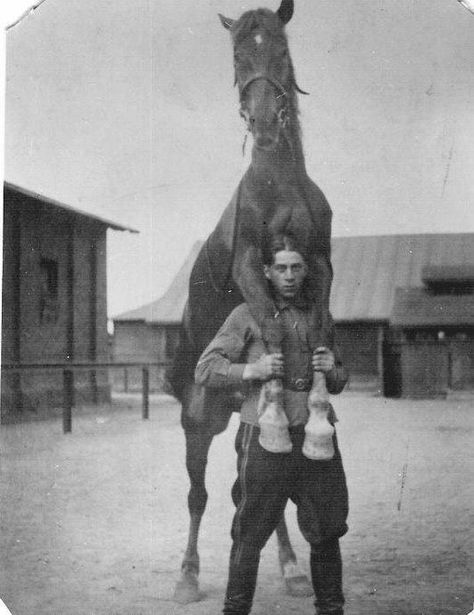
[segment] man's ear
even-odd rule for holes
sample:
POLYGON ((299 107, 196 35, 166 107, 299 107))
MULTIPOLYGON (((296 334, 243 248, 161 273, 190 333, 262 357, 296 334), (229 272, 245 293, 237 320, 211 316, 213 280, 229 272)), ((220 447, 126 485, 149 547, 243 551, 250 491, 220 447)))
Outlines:
POLYGON ((264 267, 264 274, 267 279, 270 279, 270 268, 269 266, 265 264, 264 267))

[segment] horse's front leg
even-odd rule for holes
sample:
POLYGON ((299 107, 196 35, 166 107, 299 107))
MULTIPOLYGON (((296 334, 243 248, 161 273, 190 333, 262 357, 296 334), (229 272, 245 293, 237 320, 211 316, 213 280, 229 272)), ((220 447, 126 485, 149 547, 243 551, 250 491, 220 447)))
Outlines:
POLYGON ((279 562, 287 593, 292 596, 299 597, 309 596, 313 594, 312 586, 307 576, 299 565, 290 541, 287 527, 284 515, 283 515, 276 529, 276 532, 278 544, 279 562))
MULTIPOLYGON (((307 400, 309 416, 305 429, 305 439, 303 447, 303 453, 307 458, 315 460, 328 460, 334 456, 334 447, 333 443, 334 427, 329 421, 330 406, 325 374, 314 370, 312 387, 307 400)), ((310 328, 308 336, 311 349, 316 352, 321 347, 334 347, 334 328, 329 309, 329 298, 332 276, 332 269, 329 261, 323 254, 314 254, 311 260, 309 269, 311 273, 308 277, 309 290, 313 304, 310 328)))
POLYGON ((266 450, 273 453, 288 453, 292 451, 292 443, 290 438, 288 429, 289 423, 283 405, 283 387, 281 379, 271 379, 262 385, 257 412, 260 431, 259 440, 260 445, 266 450))
POLYGON ((186 465, 191 485, 188 497, 188 506, 190 518, 188 541, 181 568, 181 576, 176 586, 174 594, 174 601, 184 604, 198 601, 200 597, 198 581, 199 569, 198 538, 200 525, 207 501, 208 496, 205 486, 205 474, 209 450, 213 437, 212 433, 198 429, 194 431, 185 431, 186 439, 186 465))
POLYGON ((328 460, 333 458, 335 452, 333 443, 334 427, 329 421, 329 414, 330 410, 329 397, 326 386, 326 378, 324 373, 315 371, 313 377, 313 381, 312 388, 308 397, 308 403, 309 417, 305 427, 305 438, 302 451, 307 458, 314 460, 328 460))
MULTIPOLYGON (((252 314, 262 331, 262 336, 267 352, 271 354, 281 353, 282 333, 281 323, 275 306, 269 294, 267 281, 263 273, 263 267, 259 250, 254 245, 246 245, 236 256, 233 272, 234 278, 252 314)), ((284 411, 283 402, 283 385, 281 379, 273 378, 262 385, 257 411, 260 430, 259 442, 264 449, 276 453, 289 453, 292 449, 292 445, 288 431, 288 420, 284 411)))

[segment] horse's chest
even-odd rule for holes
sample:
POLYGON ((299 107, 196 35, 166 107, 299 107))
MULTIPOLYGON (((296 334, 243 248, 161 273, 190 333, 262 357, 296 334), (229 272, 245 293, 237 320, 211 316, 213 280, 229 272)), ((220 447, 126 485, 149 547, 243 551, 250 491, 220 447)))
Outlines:
POLYGON ((313 232, 314 223, 303 192, 295 184, 279 183, 272 181, 265 181, 244 183, 241 204, 241 223, 250 233, 254 233, 259 237, 268 232, 274 234, 290 232, 302 238, 310 238, 313 232))
POLYGON ((310 235, 312 228, 312 221, 310 213, 304 202, 300 199, 296 199, 291 202, 277 202, 273 208, 264 216, 263 223, 272 233, 279 233, 290 232, 296 235, 304 237, 310 235))

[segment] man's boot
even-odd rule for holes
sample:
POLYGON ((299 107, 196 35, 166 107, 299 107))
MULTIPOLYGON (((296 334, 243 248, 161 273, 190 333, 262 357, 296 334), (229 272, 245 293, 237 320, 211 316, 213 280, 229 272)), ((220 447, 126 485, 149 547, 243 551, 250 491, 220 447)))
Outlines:
POLYGON ((316 615, 343 615, 344 599, 342 588, 342 563, 338 539, 334 539, 320 545, 312 545, 310 560, 312 580, 315 598, 316 615))

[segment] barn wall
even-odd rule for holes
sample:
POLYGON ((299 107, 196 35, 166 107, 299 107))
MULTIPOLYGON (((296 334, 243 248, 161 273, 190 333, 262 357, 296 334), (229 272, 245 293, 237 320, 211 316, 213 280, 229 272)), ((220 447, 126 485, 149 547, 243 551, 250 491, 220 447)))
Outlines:
MULTIPOLYGON (((178 340, 180 325, 150 324, 143 321, 114 321, 113 358, 115 362, 168 362, 172 359, 178 340)), ((141 370, 134 368, 114 370, 114 390, 138 390, 142 385, 142 379, 141 370)), ((164 375, 164 367, 160 367, 151 369, 150 376, 150 386, 153 391, 163 391, 164 375)))
MULTIPOLYGON (((166 327, 150 325, 143 321, 114 321, 113 357, 115 362, 150 362, 167 361, 167 338, 166 327)), ((142 385, 142 377, 141 370, 136 368, 128 368, 114 371, 114 390, 138 390, 142 385)), ((161 390, 163 383, 163 368, 153 368, 150 373, 150 389, 155 390, 161 390)))
POLYGON ((445 330, 444 338, 438 339, 438 328, 427 328, 422 329, 392 330, 392 339, 387 340, 384 353, 385 369, 384 377, 385 387, 384 392, 387 397, 425 398, 445 397, 451 391, 474 391, 474 330, 469 328, 445 330))
MULTIPOLYGON (((106 234, 104 229, 95 224, 86 221, 74 227, 72 248, 73 268, 73 302, 74 306, 72 328, 72 353, 75 361, 105 362, 109 360, 107 328, 106 277, 106 234)), ((74 373, 76 396, 76 402, 86 401, 100 402, 108 399, 108 371, 94 372, 81 372, 74 373)))
MULTIPOLYGON (((4 268, 3 289, 2 358, 3 362, 39 363, 44 362, 89 361, 107 357, 105 253, 106 226, 83 217, 69 214, 35 199, 7 191, 4 206, 4 268)), ((9 374, 2 375, 2 416, 3 420, 27 413, 41 414, 62 403, 62 376, 60 372, 41 372, 25 372, 20 376, 9 374)), ((101 401, 109 398, 108 374, 86 374, 75 375, 76 403, 101 401)))
POLYGON ((2 361, 10 360, 14 361, 18 359, 19 347, 19 277, 18 273, 20 265, 19 260, 19 252, 16 248, 19 241, 19 220, 12 208, 5 207, 4 211, 3 234, 3 274, 2 297, 2 361))
POLYGON ((401 347, 402 396, 410 398, 427 398, 446 397, 449 383, 449 366, 446 345, 428 341, 424 342, 403 343, 401 347))
POLYGON ((366 322, 342 322, 336 324, 336 341, 344 363, 350 374, 352 379, 377 379, 380 375, 381 371, 381 343, 383 335, 383 327, 381 324, 366 322))
POLYGON ((454 390, 474 390, 474 331, 472 331, 470 338, 464 339, 453 339, 449 340, 450 387, 454 390))

